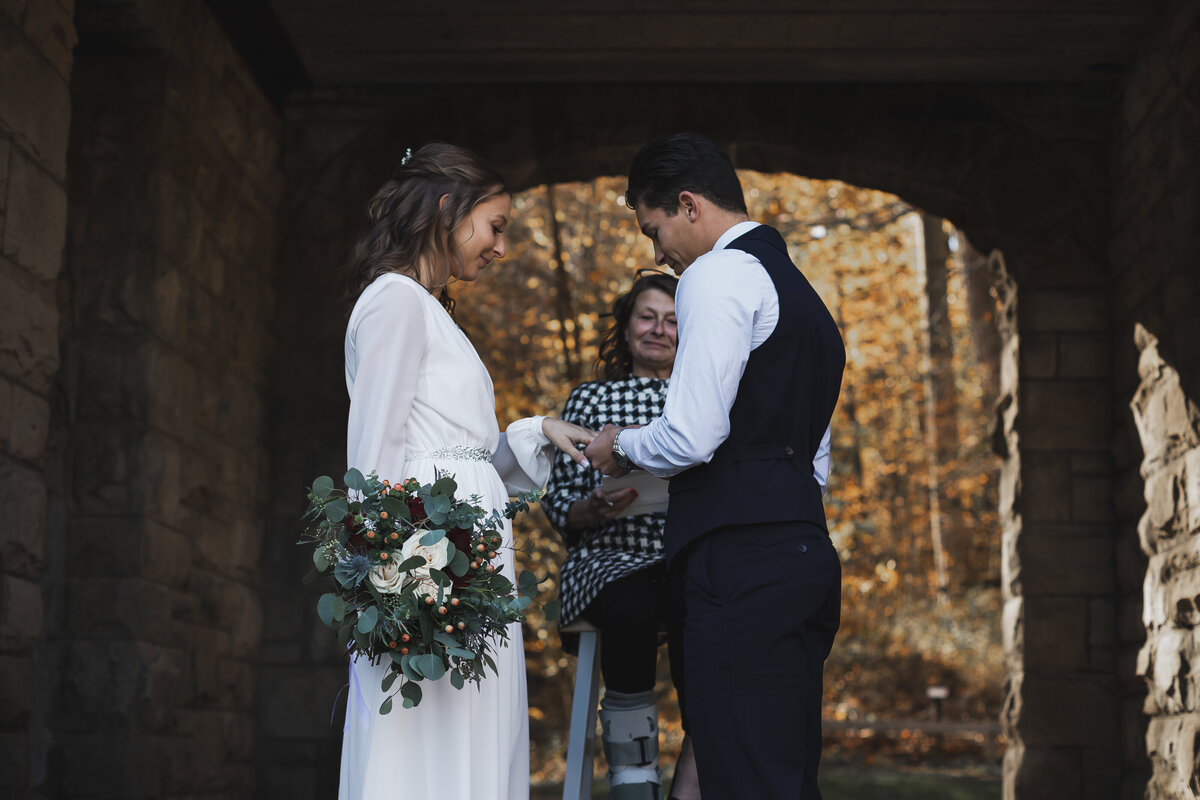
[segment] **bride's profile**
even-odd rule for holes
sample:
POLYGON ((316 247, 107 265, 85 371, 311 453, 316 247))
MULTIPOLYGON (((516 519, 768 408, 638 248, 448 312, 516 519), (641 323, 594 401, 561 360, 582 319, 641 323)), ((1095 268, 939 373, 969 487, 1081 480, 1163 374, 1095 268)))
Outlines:
MULTIPOLYGON (((449 144, 429 144, 410 154, 368 205, 369 228, 357 245, 347 273, 353 303, 345 338, 345 373, 350 402, 347 438, 347 465, 397 482, 413 477, 424 483, 435 479, 435 469, 453 474, 463 497, 477 494, 483 508, 502 508, 511 493, 542 487, 548 478, 556 447, 585 464, 575 444, 591 441, 592 431, 557 419, 537 416, 512 422, 502 434, 497 423, 492 381, 472 344, 451 317, 447 286, 455 281, 472 281, 507 251, 503 234, 511 216, 511 195, 502 177, 473 153, 449 144)), ((424 698, 417 707, 380 714, 381 682, 390 667, 360 658, 351 663, 338 796, 344 800, 380 800, 387 797, 499 800, 529 797, 529 752, 526 679, 520 625, 512 626, 508 645, 496 652, 497 673, 459 692, 445 679, 423 685, 424 698)), ((511 528, 506 524, 500 558, 506 575, 514 576, 511 528)))

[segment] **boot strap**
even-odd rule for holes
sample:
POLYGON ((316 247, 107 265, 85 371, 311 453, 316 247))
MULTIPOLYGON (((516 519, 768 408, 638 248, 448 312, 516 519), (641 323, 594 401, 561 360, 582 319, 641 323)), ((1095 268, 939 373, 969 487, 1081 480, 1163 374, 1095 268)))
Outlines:
POLYGON ((622 742, 603 739, 603 747, 607 761, 611 765, 646 766, 656 762, 659 754, 657 736, 652 737, 644 737, 622 742))

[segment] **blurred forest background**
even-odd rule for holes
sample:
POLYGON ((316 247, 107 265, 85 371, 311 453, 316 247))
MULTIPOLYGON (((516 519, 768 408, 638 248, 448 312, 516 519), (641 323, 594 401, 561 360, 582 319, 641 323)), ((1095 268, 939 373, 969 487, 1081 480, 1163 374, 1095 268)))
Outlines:
MULTIPOLYGON (((832 181, 741 172, 751 218, 781 230, 793 257, 827 305, 842 329, 849 359, 833 424, 833 453, 827 505, 831 535, 843 561, 843 623, 825 672, 826 754, 832 761, 987 772, 997 769, 1003 746, 998 727, 1004 671, 1000 629, 998 458, 991 453, 990 424, 999 381, 999 305, 990 266, 947 221, 929 217, 896 196, 832 181)), ((635 269, 654 266, 652 253, 622 195, 626 180, 610 176, 589 182, 536 187, 515 196, 508 254, 473 284, 453 286, 458 318, 494 377, 500 425, 531 413, 558 413, 572 386, 595 377, 596 348, 614 298, 630 286, 635 269)), ((575 658, 562 653, 556 629, 535 614, 526 626, 535 784, 561 780, 575 658)), ((516 529, 525 565, 553 581, 566 551, 542 514, 535 511, 516 529)), ((683 736, 662 650, 659 689, 665 767, 669 770, 683 736)))

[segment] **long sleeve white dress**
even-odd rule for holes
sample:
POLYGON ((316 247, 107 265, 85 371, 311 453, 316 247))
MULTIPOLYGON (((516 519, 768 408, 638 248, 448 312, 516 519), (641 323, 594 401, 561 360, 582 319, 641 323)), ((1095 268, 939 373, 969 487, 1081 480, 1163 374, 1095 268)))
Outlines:
MULTIPOLYGON (((361 295, 351 314, 345 340, 346 381, 351 400, 348 427, 347 464, 397 483, 413 476, 424 483, 434 480, 435 468, 454 474, 460 499, 479 494, 483 508, 502 508, 510 494, 545 485, 554 457, 537 416, 512 423, 504 435, 498 430, 492 381, 471 343, 436 299, 417 282, 397 273, 377 278, 361 295)), ((389 715, 378 714, 385 695, 379 687, 388 667, 362 659, 352 662, 341 762, 339 797, 343 800, 433 800, 526 800, 529 792, 528 700, 520 624, 512 625, 508 645, 495 653, 499 674, 488 674, 481 683, 456 691, 447 679, 422 682, 423 698, 417 708, 403 709, 397 701, 389 715)), ((511 530, 506 524, 500 557, 505 574, 515 581, 511 530)))

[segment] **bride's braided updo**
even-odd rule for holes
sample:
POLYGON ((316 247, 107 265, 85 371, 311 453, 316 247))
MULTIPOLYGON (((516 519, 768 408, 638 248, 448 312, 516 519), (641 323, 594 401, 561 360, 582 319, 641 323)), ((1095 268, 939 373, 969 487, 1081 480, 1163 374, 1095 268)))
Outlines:
POLYGON ((456 262, 461 268, 462 258, 453 246, 451 233, 464 221, 479 203, 509 192, 502 176, 471 151, 450 144, 432 143, 424 146, 405 159, 392 178, 377 193, 368 206, 369 230, 356 245, 348 269, 348 298, 352 303, 373 280, 389 272, 403 273, 422 283, 447 306, 451 305, 446 289, 456 262))

